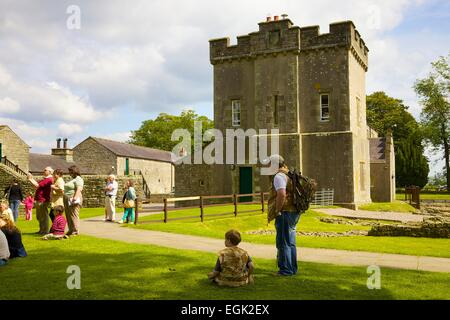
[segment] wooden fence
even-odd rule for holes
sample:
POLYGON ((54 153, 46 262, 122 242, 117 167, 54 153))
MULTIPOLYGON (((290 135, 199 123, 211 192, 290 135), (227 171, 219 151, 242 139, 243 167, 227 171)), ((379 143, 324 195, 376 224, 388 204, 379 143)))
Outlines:
MULTIPOLYGON (((211 214, 207 216, 217 216, 234 215, 235 217, 240 213, 256 212, 261 211, 263 214, 266 208, 266 202, 269 193, 262 193, 240 194, 225 195, 203 196, 180 197, 174 198, 163 198, 163 222, 167 223, 169 220, 169 212, 174 212, 189 209, 199 209, 199 213, 197 216, 177 217, 170 219, 171 221, 188 219, 199 218, 203 223, 205 215, 205 208, 217 206, 231 205, 235 206, 233 212, 223 212, 211 214), (186 201, 198 201, 198 205, 186 207, 180 207, 171 209, 168 204, 171 203, 183 202, 186 201), (262 208, 258 209, 241 211, 238 210, 238 204, 260 204, 262 208), (245 197, 256 197, 260 199, 257 201, 243 202, 239 202, 239 199, 245 197), (230 199, 230 202, 213 203, 207 204, 206 202, 213 200, 219 200, 221 199, 230 199)), ((146 223, 157 222, 156 219, 152 221, 146 221, 146 223)), ((161 212, 161 210, 156 210, 152 212, 161 212)), ((135 221, 138 219, 137 213, 135 221)))

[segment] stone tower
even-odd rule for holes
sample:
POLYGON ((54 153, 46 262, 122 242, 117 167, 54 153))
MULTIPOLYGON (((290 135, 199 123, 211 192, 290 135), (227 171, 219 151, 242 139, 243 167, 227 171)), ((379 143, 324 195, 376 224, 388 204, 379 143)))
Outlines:
MULTIPOLYGON (((320 34, 319 26, 297 27, 288 19, 259 22, 259 31, 237 37, 237 45, 231 46, 228 38, 210 40, 210 61, 214 68, 214 119, 216 127, 224 132, 228 129, 279 129, 280 153, 292 167, 297 167, 306 175, 316 179, 321 189, 333 188, 335 193, 335 203, 353 208, 362 203, 370 202, 370 163, 366 119, 366 107, 365 74, 368 68, 368 49, 352 21, 341 22, 330 24, 330 33, 320 34)), ((217 165, 213 179, 221 183, 213 183, 215 190, 211 190, 211 194, 223 194, 268 191, 270 178, 260 175, 260 169, 257 165, 237 166, 217 165)))

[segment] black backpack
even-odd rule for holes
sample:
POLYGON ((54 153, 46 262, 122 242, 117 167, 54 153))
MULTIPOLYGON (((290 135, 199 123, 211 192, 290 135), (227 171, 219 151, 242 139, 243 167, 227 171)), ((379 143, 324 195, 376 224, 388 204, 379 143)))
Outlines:
POLYGON ((287 175, 291 179, 293 186, 293 197, 292 197, 294 205, 299 213, 302 213, 308 210, 310 203, 314 200, 314 196, 317 189, 317 184, 315 180, 305 176, 301 175, 301 172, 296 172, 298 170, 294 169, 289 171, 287 175))

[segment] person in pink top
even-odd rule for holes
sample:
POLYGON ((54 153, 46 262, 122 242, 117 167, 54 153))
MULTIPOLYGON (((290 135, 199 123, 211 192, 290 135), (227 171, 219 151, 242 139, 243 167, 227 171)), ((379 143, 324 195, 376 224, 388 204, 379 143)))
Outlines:
POLYGON ((55 214, 55 218, 54 220, 49 234, 45 235, 42 239, 47 240, 51 239, 60 240, 64 238, 68 238, 65 234, 65 230, 67 223, 67 222, 63 214, 64 212, 64 207, 60 205, 53 207, 53 209, 55 214))
POLYGON ((49 231, 49 214, 48 209, 50 205, 51 186, 53 183, 53 169, 50 167, 46 167, 43 172, 44 178, 39 182, 36 181, 31 174, 28 175, 28 179, 31 184, 36 188, 35 199, 36 217, 39 222, 39 230, 36 234, 46 235, 49 231))
POLYGON ((31 221, 32 219, 32 210, 34 206, 34 198, 32 194, 33 193, 29 193, 26 198, 23 202, 25 206, 26 215, 26 219, 27 221, 31 221))

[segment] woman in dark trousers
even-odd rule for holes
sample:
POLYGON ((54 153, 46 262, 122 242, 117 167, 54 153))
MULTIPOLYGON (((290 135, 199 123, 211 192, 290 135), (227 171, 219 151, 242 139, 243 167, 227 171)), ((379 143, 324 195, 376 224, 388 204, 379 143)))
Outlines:
POLYGON ((10 186, 5 189, 5 194, 8 194, 8 198, 9 206, 12 212, 14 217, 14 221, 17 222, 19 214, 19 207, 24 198, 23 199, 23 195, 21 187, 17 179, 15 179, 10 186))

